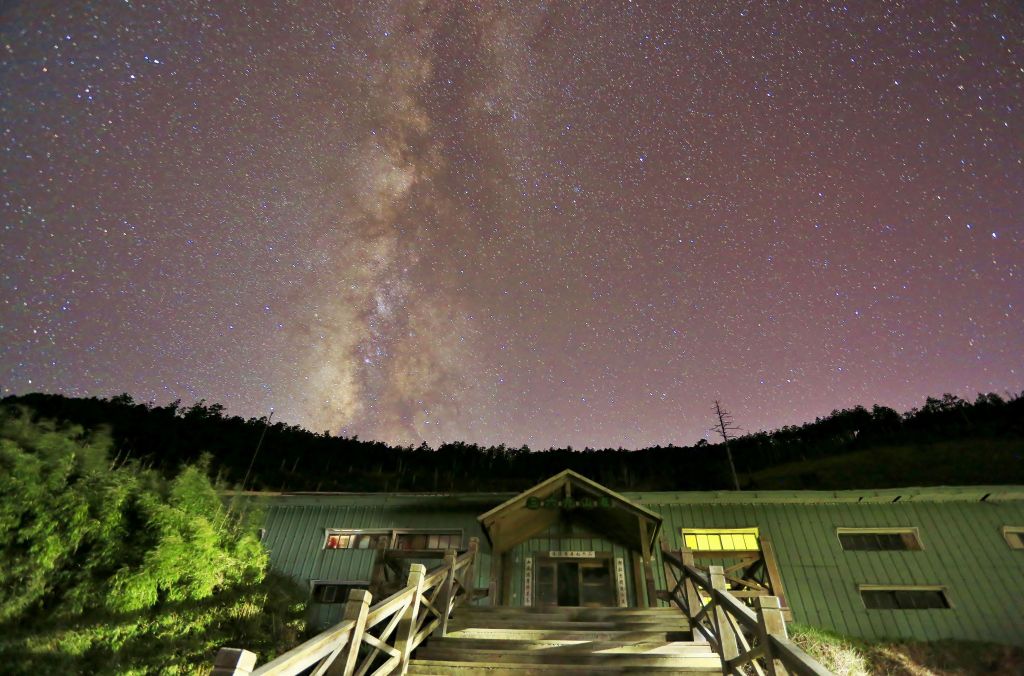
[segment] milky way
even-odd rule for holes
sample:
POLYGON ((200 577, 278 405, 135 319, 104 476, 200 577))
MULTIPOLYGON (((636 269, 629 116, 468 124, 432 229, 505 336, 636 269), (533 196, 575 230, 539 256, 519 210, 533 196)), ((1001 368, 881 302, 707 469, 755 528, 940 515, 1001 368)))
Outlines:
POLYGON ((692 443, 708 432, 711 401, 720 398, 745 430, 777 428, 860 403, 910 408, 932 394, 1020 391, 1024 385, 1024 114, 1024 11, 1017 2, 801 4, 689 2, 556 3, 298 2, 20 2, 0 9, 0 216, 3 226, 0 385, 5 393, 48 391, 88 397, 128 392, 141 401, 221 402, 240 416, 267 416, 321 431, 406 444, 461 439, 483 443, 628 447, 692 443))

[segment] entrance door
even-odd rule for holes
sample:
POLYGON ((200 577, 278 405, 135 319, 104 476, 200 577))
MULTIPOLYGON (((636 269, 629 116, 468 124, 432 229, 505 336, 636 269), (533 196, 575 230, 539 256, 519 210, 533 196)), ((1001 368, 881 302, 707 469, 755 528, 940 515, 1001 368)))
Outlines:
POLYGON ((537 606, 595 606, 604 607, 616 605, 615 591, 611 569, 611 559, 555 560, 538 557, 536 584, 536 592, 537 606))

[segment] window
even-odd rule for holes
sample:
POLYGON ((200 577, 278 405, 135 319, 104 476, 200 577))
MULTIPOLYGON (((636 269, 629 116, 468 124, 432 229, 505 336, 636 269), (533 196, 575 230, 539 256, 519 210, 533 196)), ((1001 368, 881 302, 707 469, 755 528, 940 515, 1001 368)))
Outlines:
POLYGON ((692 551, 756 551, 760 549, 758 541, 760 530, 756 527, 745 528, 723 529, 719 528, 705 529, 682 529, 683 539, 687 548, 692 551))
POLYGON ((461 547, 462 535, 457 532, 442 533, 438 532, 401 532, 396 534, 394 549, 403 550, 445 550, 450 548, 457 549, 461 547))
POLYGON ((390 530, 368 531, 350 531, 328 530, 324 549, 374 549, 379 537, 386 537, 390 544, 392 534, 390 530))
POLYGON ((1015 549, 1024 550, 1024 527, 1010 526, 1004 526, 1002 529, 1002 533, 1010 548, 1015 549))
POLYGON ((325 549, 340 549, 349 548, 351 543, 351 538, 354 536, 339 534, 328 534, 325 549))
POLYGON ((922 546, 920 538, 916 528, 838 528, 837 533, 842 549, 846 551, 892 551, 921 550, 922 546))
POLYGON ((402 550, 445 550, 451 548, 458 549, 462 548, 462 530, 428 530, 394 529, 360 530, 327 529, 324 549, 375 549, 381 537, 385 538, 387 548, 402 550))
POLYGON ((947 609, 951 607, 943 587, 893 587, 871 586, 866 585, 859 588, 860 593, 866 608, 876 610, 906 610, 947 609))
POLYGON ((334 604, 337 603, 346 603, 349 592, 353 589, 367 589, 370 583, 366 581, 341 581, 337 582, 329 581, 314 581, 311 583, 312 589, 312 601, 316 603, 334 604))

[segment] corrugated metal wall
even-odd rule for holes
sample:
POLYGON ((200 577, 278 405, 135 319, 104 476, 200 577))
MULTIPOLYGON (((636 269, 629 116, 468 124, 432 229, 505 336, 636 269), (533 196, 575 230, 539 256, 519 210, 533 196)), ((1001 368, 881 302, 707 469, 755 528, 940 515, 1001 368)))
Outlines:
MULTIPOLYGON (((644 504, 665 518, 664 532, 672 550, 680 548, 682 527, 736 527, 757 526, 773 542, 794 621, 869 639, 894 638, 938 639, 950 637, 1024 645, 1024 551, 1011 550, 1001 535, 1001 526, 1024 523, 1024 502, 910 502, 882 504, 658 504, 653 493, 644 504), (858 591, 858 584, 944 585, 952 608, 929 610, 866 610, 858 591), (834 530, 840 526, 856 527, 917 526, 924 547, 921 551, 843 551, 834 530)), ((663 577, 660 564, 656 572, 663 577)))
MULTIPOLYGON (((343 549, 325 550, 324 545, 326 528, 353 529, 400 528, 423 529, 461 529, 463 533, 463 547, 467 546, 470 537, 480 537, 481 558, 476 567, 478 588, 486 588, 489 580, 490 548, 476 518, 492 503, 466 502, 429 496, 418 497, 346 496, 285 496, 264 501, 265 525, 265 543, 269 550, 272 567, 308 588, 312 581, 369 581, 375 556, 374 550, 343 549)), ((322 604, 313 603, 310 610, 311 620, 317 627, 324 627, 340 620, 344 603, 322 604)), ((425 564, 429 567, 440 565, 440 561, 425 564)))
MULTIPOLYGON (((857 503, 857 497, 822 503, 783 502, 768 494, 751 496, 752 503, 741 503, 735 494, 727 498, 709 494, 655 493, 628 495, 664 517, 664 539, 673 550, 681 546, 681 527, 758 527, 774 544, 787 596, 795 621, 865 638, 900 638, 935 639, 951 637, 1024 645, 1024 551, 1010 549, 1000 533, 1002 525, 1024 525, 1024 499, 981 502, 949 489, 938 489, 934 499, 891 503, 891 497, 857 503), (944 585, 953 608, 938 610, 866 610, 859 594, 857 584, 944 585), (922 551, 843 552, 834 529, 844 527, 917 526, 924 546, 922 551)), ((374 552, 365 550, 323 550, 325 528, 419 528, 462 529, 465 543, 473 535, 481 539, 481 560, 477 567, 477 587, 488 587, 491 551, 475 517, 511 496, 439 496, 322 495, 262 498, 272 566, 307 586, 311 580, 354 581, 370 578, 374 552)), ((635 603, 631 557, 624 549, 601 538, 579 538, 560 541, 539 537, 512 550, 513 604, 522 603, 523 559, 528 552, 554 549, 611 550, 626 560, 630 602, 635 603)), ((343 604, 315 605, 315 618, 321 626, 339 619, 343 604)), ((659 560, 653 569, 659 588, 664 588, 664 572, 659 560)), ((828 495, 806 494, 801 498, 829 501, 828 495)))

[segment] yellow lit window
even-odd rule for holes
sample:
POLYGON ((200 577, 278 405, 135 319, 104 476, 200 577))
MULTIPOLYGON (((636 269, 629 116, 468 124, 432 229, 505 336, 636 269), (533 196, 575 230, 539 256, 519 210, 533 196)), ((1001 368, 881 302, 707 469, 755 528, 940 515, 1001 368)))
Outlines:
POLYGON ((687 548, 693 551, 759 551, 759 530, 756 526, 747 528, 740 528, 724 529, 720 528, 706 529, 684 528, 682 531, 684 542, 687 548))

